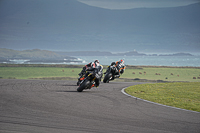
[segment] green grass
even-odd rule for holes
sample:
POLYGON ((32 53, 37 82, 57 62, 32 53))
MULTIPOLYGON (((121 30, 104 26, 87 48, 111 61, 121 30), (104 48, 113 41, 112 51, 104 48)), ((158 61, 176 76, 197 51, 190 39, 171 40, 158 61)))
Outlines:
POLYGON ((48 67, 0 67, 0 77, 6 79, 12 78, 19 79, 23 79, 38 78, 42 78, 47 77, 45 78, 56 77, 69 77, 74 78, 78 77, 78 73, 79 73, 81 69, 79 68, 66 68, 48 67))
POLYGON ((196 111, 200 112, 200 83, 198 82, 175 82, 173 83, 165 83, 149 84, 145 84, 132 86, 125 89, 125 92, 136 97, 140 98, 154 102, 166 105, 180 108, 190 110, 196 111))
POLYGON ((200 79, 199 80, 198 77, 200 78, 200 73, 200 69, 194 68, 156 68, 144 67, 146 68, 138 69, 126 69, 124 74, 120 77, 122 78, 126 78, 133 79, 137 78, 141 79, 154 80, 173 81, 183 81, 196 82, 200 82, 200 79), (158 73, 161 75, 156 75, 156 73, 158 73), (143 74, 139 74, 140 71, 143 74), (193 77, 196 77, 196 79, 193 79, 193 77), (134 72, 136 74, 131 74, 134 72), (146 72, 146 75, 143 73, 146 72), (172 73, 173 75, 170 74, 172 73))
MULTIPOLYGON (((82 66, 59 65, 54 66, 46 65, 26 65, 20 64, 22 65, 8 65, 9 67, 4 66, 6 65, 1 65, 0 70, 0 78, 8 79, 11 78, 20 79, 41 78, 62 77, 78 78, 78 73, 82 70, 82 66), (14 66, 16 67, 11 67, 14 66)), ((126 69, 124 73, 121 77, 121 79, 140 79, 153 80, 174 81, 200 82, 200 79, 197 78, 200 77, 200 69, 194 68, 169 68, 157 67, 159 68, 151 67, 144 67, 139 69, 130 68, 126 69), (161 75, 155 75, 155 73, 159 73, 161 75), (143 72, 140 75, 139 72, 143 72), (197 77, 194 80, 193 77, 197 77), (136 74, 131 74, 134 72, 136 74), (143 73, 146 72, 146 75, 143 73), (170 74, 173 73, 173 75, 170 74)), ((106 66, 104 66, 104 73, 106 69, 106 66)))

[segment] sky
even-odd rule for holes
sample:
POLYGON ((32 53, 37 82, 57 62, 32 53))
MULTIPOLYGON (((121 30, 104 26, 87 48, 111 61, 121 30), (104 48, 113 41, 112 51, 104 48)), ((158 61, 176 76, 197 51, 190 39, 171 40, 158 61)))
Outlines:
POLYGON ((30 49, 34 49, 74 51, 85 51, 92 50, 107 51, 116 52, 136 50, 136 51, 145 53, 154 52, 158 53, 163 52, 200 52, 200 18, 199 14, 200 10, 200 4, 194 4, 200 1, 200 0, 0 0, 0 48, 6 48, 19 50, 30 49), (168 7, 175 7, 173 8, 166 8, 168 7), (130 9, 128 10, 121 10, 123 9, 130 9))
POLYGON ((187 6, 185 5, 193 4, 199 2, 200 2, 200 0, 77 0, 80 2, 87 4, 91 6, 94 6, 102 8, 111 9, 125 9, 142 8, 155 8, 170 7, 187 6))

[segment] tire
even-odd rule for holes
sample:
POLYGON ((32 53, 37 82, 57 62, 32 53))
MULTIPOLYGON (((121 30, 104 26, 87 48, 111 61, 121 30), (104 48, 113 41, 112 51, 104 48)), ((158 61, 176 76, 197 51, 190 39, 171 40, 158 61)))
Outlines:
POLYGON ((82 92, 83 90, 87 88, 90 83, 90 81, 89 80, 85 80, 77 89, 78 92, 82 92))
POLYGON ((77 86, 81 85, 80 84, 80 81, 77 81, 77 86))
POLYGON ((106 74, 103 80, 104 83, 108 83, 110 79, 112 76, 112 74, 110 73, 108 74, 106 74))

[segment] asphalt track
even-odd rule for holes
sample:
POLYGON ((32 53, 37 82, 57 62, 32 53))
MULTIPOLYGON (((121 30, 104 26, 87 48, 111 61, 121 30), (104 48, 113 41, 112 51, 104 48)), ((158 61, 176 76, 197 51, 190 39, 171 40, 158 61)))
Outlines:
POLYGON ((101 83, 99 88, 95 88, 81 92, 76 92, 76 81, 50 80, 10 80, 0 79, 0 133, 151 133, 200 133, 200 113, 193 112, 170 108, 149 103, 141 100, 137 100, 124 94, 121 92, 122 88, 140 83, 129 82, 119 83, 120 82, 101 83))

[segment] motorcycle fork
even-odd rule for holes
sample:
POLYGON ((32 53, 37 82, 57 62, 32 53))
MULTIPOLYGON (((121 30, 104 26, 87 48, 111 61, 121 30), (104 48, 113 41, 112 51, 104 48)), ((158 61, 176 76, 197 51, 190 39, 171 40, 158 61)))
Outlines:
POLYGON ((80 85, 79 83, 79 87, 85 80, 86 79, 88 78, 86 77, 85 79, 84 77, 82 81, 81 79, 80 85))
POLYGON ((95 81, 96 77, 92 80, 92 84, 91 88, 95 86, 95 81))

